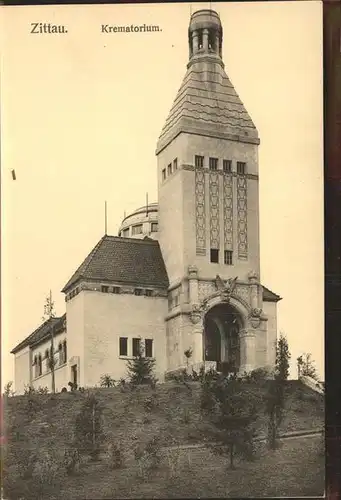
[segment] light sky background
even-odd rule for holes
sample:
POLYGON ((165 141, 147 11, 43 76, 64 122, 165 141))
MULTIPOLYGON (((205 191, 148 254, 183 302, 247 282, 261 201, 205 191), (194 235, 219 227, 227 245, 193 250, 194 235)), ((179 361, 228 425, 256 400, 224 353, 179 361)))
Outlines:
MULTIPOLYGON (((149 193, 149 202, 157 200, 155 147, 157 139, 185 73, 188 60, 188 28, 191 4, 175 4, 34 6, 6 7, 1 10, 1 34, 2 263, 2 385, 14 377, 12 348, 40 325, 45 299, 51 287, 58 316, 65 312, 64 295, 59 291, 104 233, 104 200, 108 201, 108 233, 116 235, 125 210, 129 212, 145 203, 145 192, 149 193), (157 24, 163 29, 158 33, 101 33, 101 24, 126 25, 157 24), (68 35, 30 35, 30 22, 48 22, 67 25, 68 35), (11 179, 11 169, 15 169, 17 181, 11 179)), ((223 56, 226 71, 259 131, 261 281, 284 299, 278 305, 278 329, 287 335, 293 360, 292 375, 296 374, 296 357, 304 352, 310 352, 322 377, 324 372, 323 126, 322 101, 322 3, 312 2, 212 3, 212 8, 219 12, 223 26, 223 56)), ((207 2, 192 4, 192 11, 210 7, 207 2)))

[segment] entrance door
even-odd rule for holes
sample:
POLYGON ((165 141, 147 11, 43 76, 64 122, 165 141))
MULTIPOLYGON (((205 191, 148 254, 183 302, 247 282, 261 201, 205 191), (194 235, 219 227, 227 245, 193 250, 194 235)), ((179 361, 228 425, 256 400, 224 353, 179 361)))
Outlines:
POLYGON ((216 323, 210 317, 206 323, 205 334, 205 361, 214 361, 221 362, 221 335, 218 327, 216 323))
POLYGON ((72 382, 75 386, 76 385, 78 384, 77 377, 77 365, 72 365, 71 368, 71 372, 72 382))

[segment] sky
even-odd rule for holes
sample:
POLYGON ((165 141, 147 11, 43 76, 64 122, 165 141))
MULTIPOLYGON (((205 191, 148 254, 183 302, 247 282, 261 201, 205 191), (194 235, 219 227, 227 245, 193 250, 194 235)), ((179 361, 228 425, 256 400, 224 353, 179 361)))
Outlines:
MULTIPOLYGON (((147 191, 150 202, 157 200, 155 144, 185 73, 188 60, 188 26, 190 13, 210 5, 204 2, 193 4, 75 5, 3 7, 1 13, 1 85, 2 303, 2 384, 14 379, 13 347, 31 333, 41 323, 45 299, 51 288, 58 316, 65 312, 64 295, 59 291, 104 233, 104 201, 108 204, 108 233, 116 236, 123 215, 144 204, 147 191), (101 33, 102 24, 118 25, 145 24, 159 25, 162 31, 150 33, 101 33), (29 34, 33 22, 64 24, 68 34, 29 34), (11 169, 16 171, 16 181, 12 180, 11 169)), ((300 2, 210 3, 220 15, 223 27, 223 57, 226 72, 257 127, 261 141, 259 152, 261 282, 284 299, 278 303, 278 331, 286 333, 292 357, 291 376, 296 374, 296 358, 304 352, 310 352, 322 379, 324 371, 323 129, 322 95, 322 3, 300 2)))

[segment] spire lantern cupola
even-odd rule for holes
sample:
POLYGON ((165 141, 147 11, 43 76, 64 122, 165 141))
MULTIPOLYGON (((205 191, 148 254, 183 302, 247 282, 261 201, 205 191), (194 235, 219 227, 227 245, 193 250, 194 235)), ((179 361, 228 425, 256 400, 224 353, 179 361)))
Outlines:
POLYGON ((188 32, 189 40, 189 59, 188 68, 195 62, 204 58, 207 59, 214 60, 223 66, 222 57, 222 45, 223 31, 219 16, 215 11, 205 9, 194 12, 191 18, 188 32))

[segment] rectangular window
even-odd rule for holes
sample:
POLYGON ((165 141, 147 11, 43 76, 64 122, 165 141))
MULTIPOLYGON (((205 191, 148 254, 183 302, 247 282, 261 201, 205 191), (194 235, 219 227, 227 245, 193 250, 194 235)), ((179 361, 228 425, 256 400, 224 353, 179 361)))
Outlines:
POLYGON ((103 286, 102 284, 101 288, 101 292, 106 293, 108 293, 109 289, 109 287, 107 286, 103 286))
POLYGON ((173 161, 173 170, 176 171, 178 167, 178 160, 176 157, 173 161))
POLYGON ((217 249, 211 249, 210 252, 210 259, 211 263, 218 263, 219 261, 219 250, 217 249))
POLYGON ((132 341, 132 347, 133 357, 135 357, 139 356, 140 352, 141 343, 141 339, 139 338, 133 338, 132 341))
POLYGON ((232 170, 232 164, 231 160, 223 160, 223 171, 226 172, 230 173, 232 170))
POLYGON ((238 174, 242 174, 242 175, 246 174, 246 163, 244 162, 237 162, 237 172, 238 174))
POLYGON ((158 230, 158 223, 156 222, 152 222, 151 225, 151 232, 157 232, 158 230))
POLYGON ((204 156, 200 156, 196 155, 195 158, 195 167, 198 168, 203 168, 204 164, 204 156))
POLYGON ((216 158, 209 158, 209 169, 212 170, 216 171, 218 168, 218 159, 216 158))
POLYGON ((233 264, 232 257, 232 251, 226 250, 224 252, 224 264, 228 265, 232 265, 233 264))
POLYGON ((140 225, 136 225, 132 227, 132 235, 142 234, 142 224, 138 224, 140 225))
POLYGON ((112 293, 117 294, 121 293, 120 292, 120 287, 113 287, 112 292, 112 293))
POLYGON ((151 297, 152 295, 152 290, 148 289, 146 289, 145 292, 145 296, 151 297))
POLYGON ((166 178, 166 169, 163 169, 162 172, 162 180, 163 182, 166 178))
POLYGON ((142 294, 142 290, 140 288, 136 288, 135 290, 134 288, 134 295, 139 296, 142 294))
POLYGON ((170 175, 172 174, 172 164, 169 164, 167 168, 167 172, 169 176, 170 175))
POLYGON ((153 340, 151 339, 145 339, 145 357, 146 357, 150 358, 153 357, 153 340))
POLYGON ((119 355, 122 356, 127 356, 128 354, 128 338, 124 337, 120 337, 119 342, 119 355))

